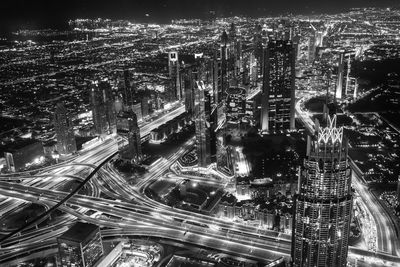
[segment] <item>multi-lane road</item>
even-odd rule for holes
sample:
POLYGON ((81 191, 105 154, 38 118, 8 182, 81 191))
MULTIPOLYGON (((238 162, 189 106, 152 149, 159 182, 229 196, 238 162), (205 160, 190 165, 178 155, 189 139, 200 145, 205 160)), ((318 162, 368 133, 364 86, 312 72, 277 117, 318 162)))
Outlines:
MULTIPOLYGON (((149 172, 135 185, 131 185, 114 170, 111 165, 105 165, 91 180, 92 189, 90 195, 74 195, 59 209, 65 212, 67 217, 43 228, 32 229, 4 241, 0 250, 0 263, 13 259, 26 253, 40 249, 48 249, 55 246, 55 238, 68 228, 75 218, 97 224, 111 229, 103 231, 105 236, 132 235, 146 235, 172 239, 205 246, 223 251, 250 256, 256 259, 290 257, 291 240, 290 236, 273 231, 262 230, 257 227, 250 226, 228 221, 211 216, 173 208, 153 200, 144 193, 146 187, 161 177, 178 180, 180 175, 174 174, 166 174, 173 163, 193 147, 195 139, 191 138, 167 157, 163 158, 154 166, 150 167, 149 172), (111 199, 103 198, 100 193, 108 195, 111 199)), ((23 182, 19 183, 12 180, 0 179, 0 194, 9 197, 9 201, 18 205, 31 202, 50 207, 54 206, 69 193, 56 190, 66 180, 61 178, 65 175, 71 179, 75 177, 80 180, 105 159, 117 151, 117 142, 112 138, 106 140, 100 145, 87 150, 72 160, 53 169, 47 169, 35 177, 31 178, 19 176, 23 182)), ((377 253, 354 248, 350 248, 350 256, 362 258, 368 257, 384 261, 387 266, 393 266, 400 263, 397 253, 396 239, 390 227, 382 227, 378 231, 378 249, 377 253)), ((370 193, 359 180, 354 178, 355 187, 373 214, 378 214, 382 212, 378 207, 374 210, 370 193)), ((169 118, 182 113, 177 109, 168 113, 168 117, 161 119, 152 126, 147 127, 144 131, 148 131, 159 123, 164 124, 169 118)), ((382 220, 377 220, 378 225, 385 226, 387 222, 383 216, 382 220)), ((199 183, 204 178, 199 177, 199 183)))

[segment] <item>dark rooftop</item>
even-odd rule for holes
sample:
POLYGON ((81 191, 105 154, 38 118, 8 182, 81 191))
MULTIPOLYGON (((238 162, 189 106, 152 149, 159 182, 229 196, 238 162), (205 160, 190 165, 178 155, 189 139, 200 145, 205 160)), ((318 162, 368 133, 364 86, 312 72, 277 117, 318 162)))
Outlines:
POLYGON ((98 226, 97 225, 79 222, 76 223, 59 238, 62 239, 77 242, 83 242, 89 237, 93 234, 92 233, 98 230, 98 226))

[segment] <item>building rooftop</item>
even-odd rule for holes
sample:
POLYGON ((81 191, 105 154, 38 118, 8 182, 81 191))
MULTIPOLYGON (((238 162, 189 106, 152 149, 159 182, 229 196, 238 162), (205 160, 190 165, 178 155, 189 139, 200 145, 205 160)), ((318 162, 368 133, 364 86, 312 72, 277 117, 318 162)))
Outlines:
POLYGON ((4 145, 0 146, 0 151, 8 152, 12 153, 21 149, 25 149, 24 148, 33 144, 40 143, 40 141, 33 139, 21 139, 23 138, 13 141, 15 142, 10 142, 4 145))
POLYGON ((228 87, 227 93, 230 94, 245 94, 246 92, 247 91, 243 88, 239 87, 230 87, 229 89, 228 87))
POLYGON ((79 222, 78 222, 74 225, 68 230, 60 237, 58 238, 62 239, 80 243, 85 241, 92 236, 93 233, 99 229, 97 225, 79 222))

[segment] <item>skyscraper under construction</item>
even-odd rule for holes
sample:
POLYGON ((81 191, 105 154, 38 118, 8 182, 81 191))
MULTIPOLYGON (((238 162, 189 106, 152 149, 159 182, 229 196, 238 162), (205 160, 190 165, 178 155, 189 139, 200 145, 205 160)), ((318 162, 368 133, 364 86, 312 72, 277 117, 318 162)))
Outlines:
POLYGON ((293 232, 292 253, 293 266, 333 266, 347 266, 348 242, 352 210, 351 173, 348 160, 348 150, 347 139, 343 137, 343 127, 336 128, 336 115, 328 117, 326 127, 320 127, 317 120, 316 125, 316 135, 308 137, 307 153, 302 172, 299 179, 299 192, 296 198, 295 209, 295 220, 293 232))

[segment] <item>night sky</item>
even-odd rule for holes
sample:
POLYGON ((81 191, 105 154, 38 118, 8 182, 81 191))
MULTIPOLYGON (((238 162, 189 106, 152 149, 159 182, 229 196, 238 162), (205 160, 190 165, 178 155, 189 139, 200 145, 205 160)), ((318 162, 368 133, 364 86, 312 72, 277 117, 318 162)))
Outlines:
POLYGON ((65 27, 68 19, 75 18, 88 18, 99 17, 115 19, 126 19, 139 21, 163 23, 168 22, 173 18, 186 18, 190 17, 203 18, 208 10, 215 10, 219 16, 239 15, 260 16, 276 15, 284 13, 294 13, 309 14, 322 12, 327 13, 332 13, 345 10, 351 7, 376 6, 382 7, 400 5, 398 0, 303 0, 224 0, 148 0, 142 1, 130 0, 11 0, 0 0, 0 23, 1 31, 10 30, 15 30, 22 27, 27 28, 58 28, 65 27), (148 18, 144 14, 149 14, 148 18))

